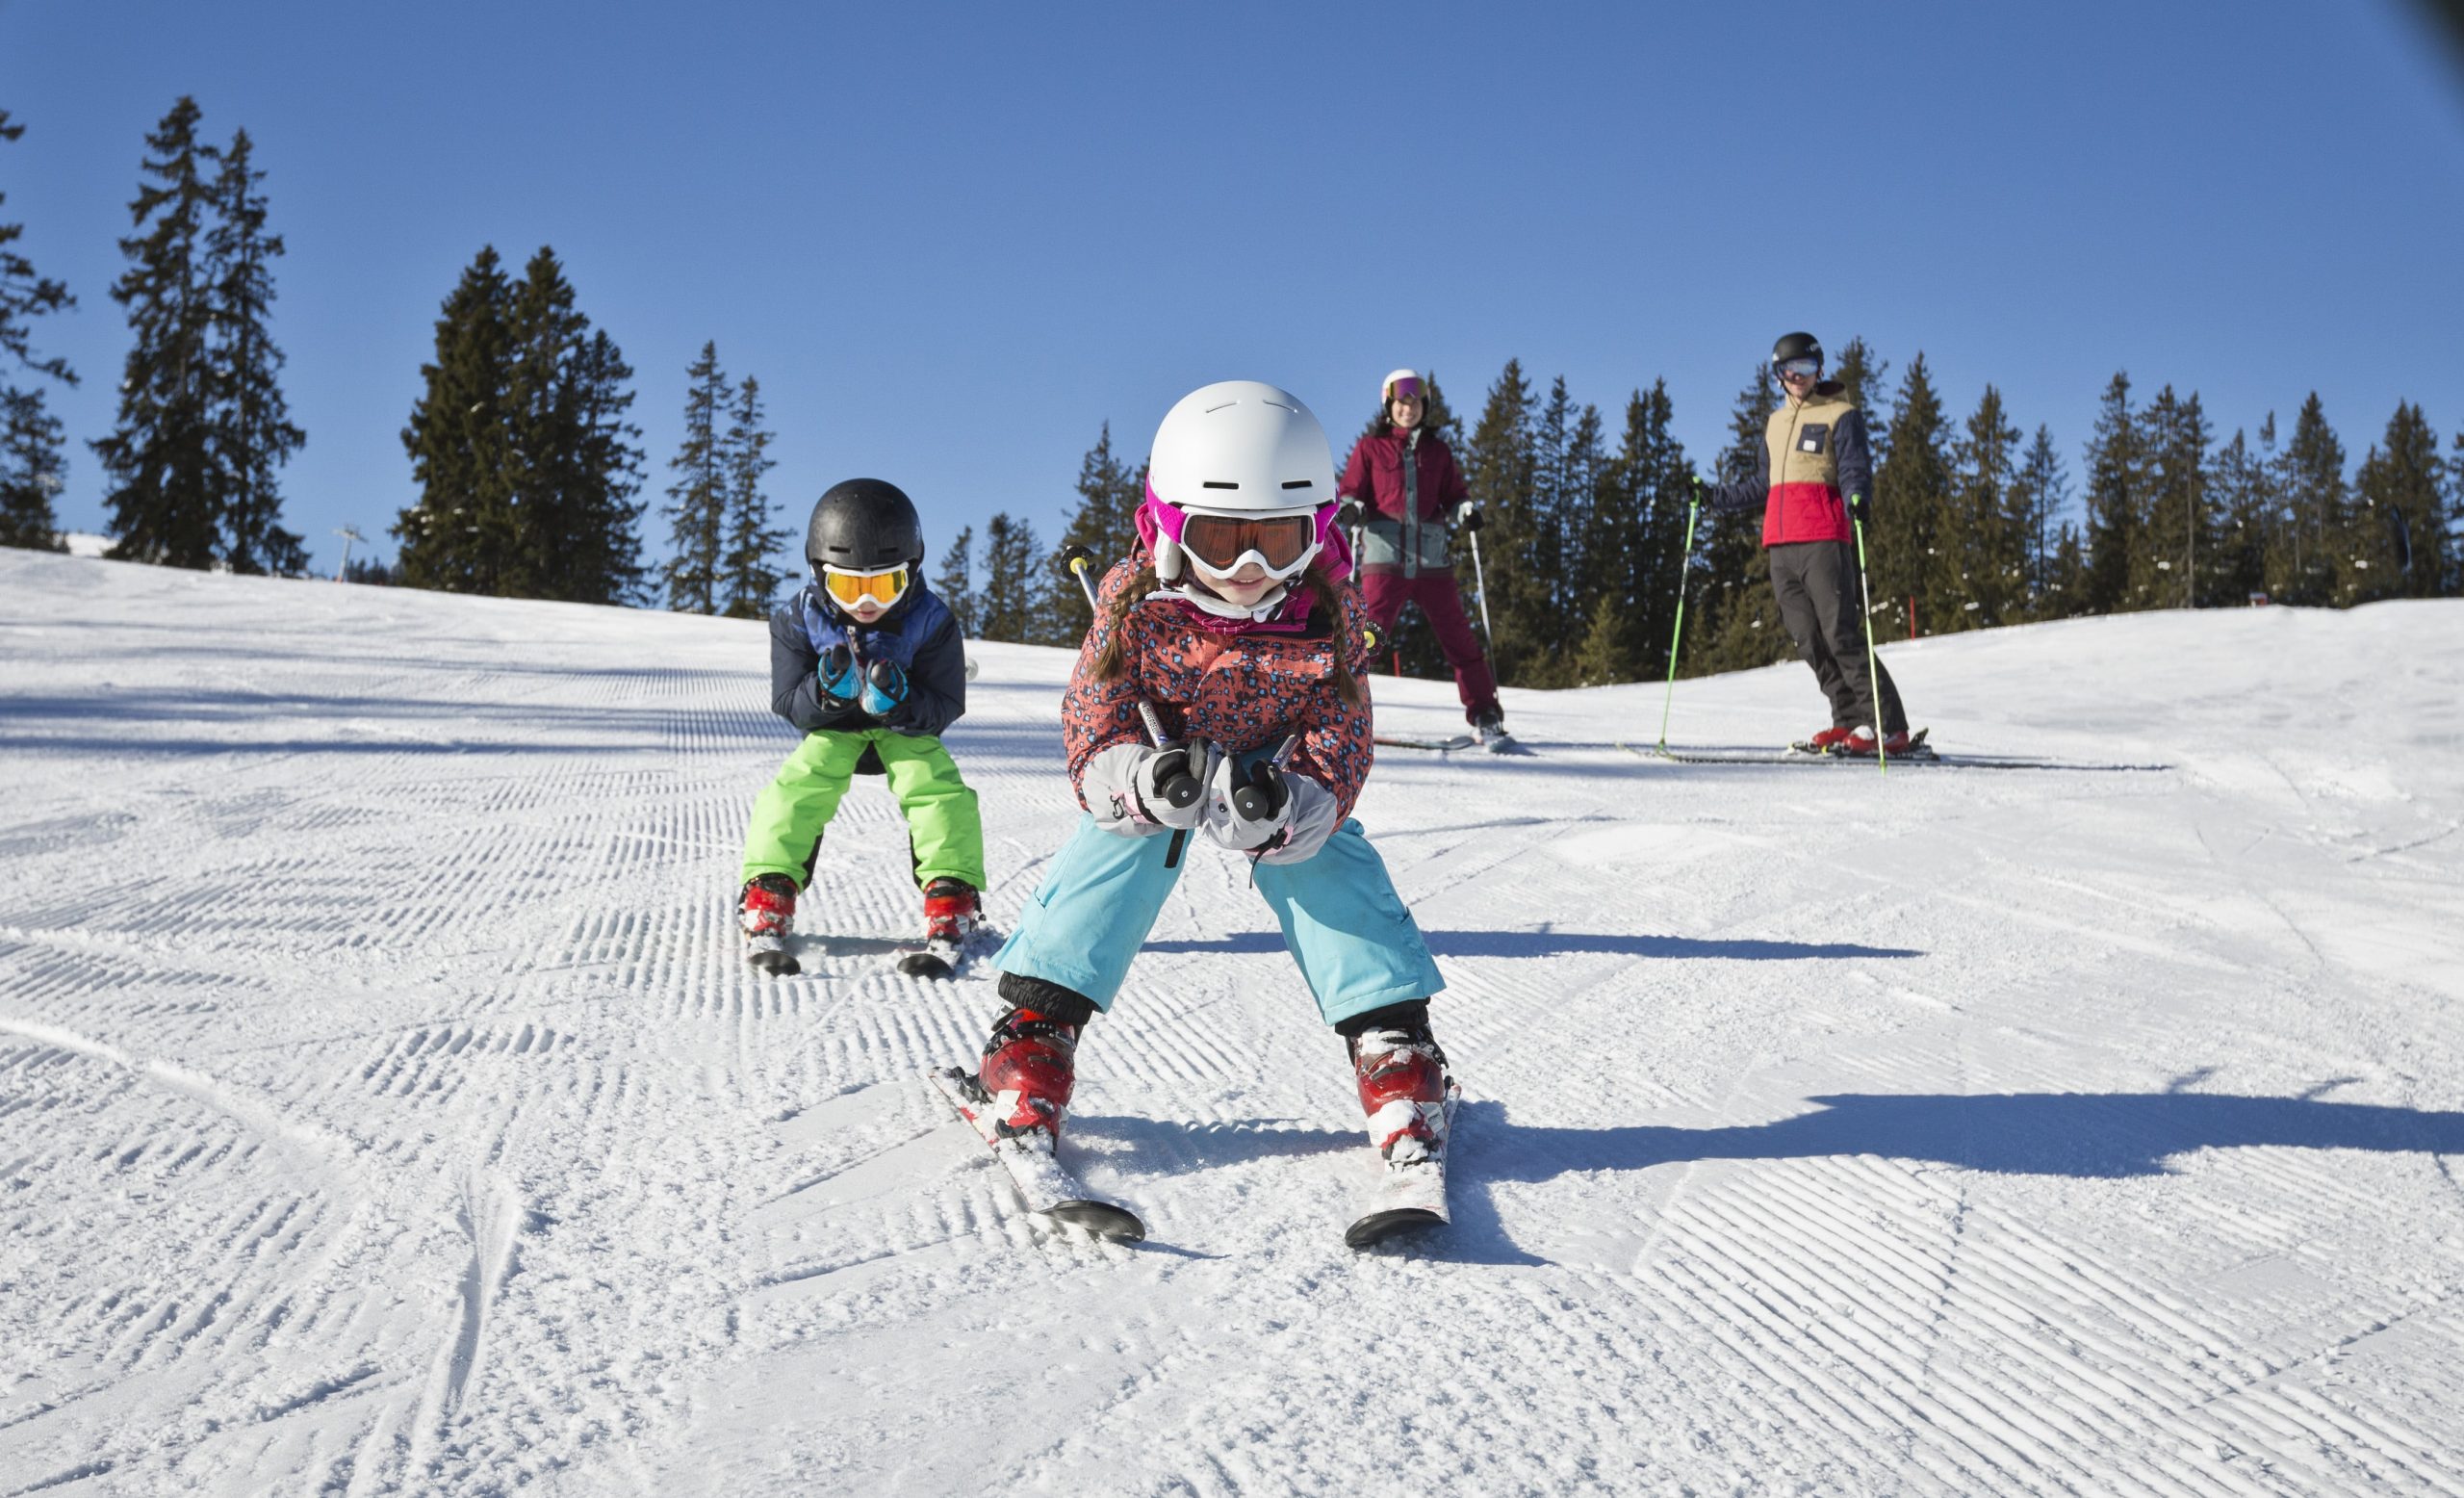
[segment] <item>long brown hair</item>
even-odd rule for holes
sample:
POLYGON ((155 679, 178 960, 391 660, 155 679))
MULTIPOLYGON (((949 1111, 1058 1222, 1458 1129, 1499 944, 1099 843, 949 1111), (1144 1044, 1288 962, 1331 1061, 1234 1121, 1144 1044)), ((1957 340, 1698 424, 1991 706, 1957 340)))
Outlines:
MULTIPOLYGON (((1321 607, 1327 613, 1331 658, 1331 677, 1344 702, 1356 705, 1365 699, 1348 660, 1344 593, 1348 584, 1336 579, 1327 568, 1322 555, 1312 561, 1299 581, 1311 590, 1313 617, 1321 607)), ((1126 670, 1125 621, 1129 612, 1161 585, 1151 555, 1142 557, 1139 569, 1126 585, 1106 604, 1097 622, 1104 631, 1104 642, 1091 662, 1092 676, 1099 681, 1115 680, 1126 670)))

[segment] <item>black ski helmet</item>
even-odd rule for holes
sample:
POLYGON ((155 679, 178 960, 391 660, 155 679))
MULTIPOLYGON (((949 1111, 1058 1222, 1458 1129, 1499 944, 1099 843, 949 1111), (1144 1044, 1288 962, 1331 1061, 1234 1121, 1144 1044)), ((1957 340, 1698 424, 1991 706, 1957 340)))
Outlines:
POLYGON ((1774 345, 1770 361, 1773 368, 1792 359, 1810 357, 1820 363, 1824 361, 1823 350, 1817 339, 1810 332, 1797 331, 1784 334, 1774 345))
POLYGON ((924 548, 918 515, 910 499, 897 486, 876 478, 855 478, 834 485, 817 501, 808 523, 805 554, 816 575, 825 564, 852 571, 875 571, 901 564, 917 565, 924 559, 924 548))

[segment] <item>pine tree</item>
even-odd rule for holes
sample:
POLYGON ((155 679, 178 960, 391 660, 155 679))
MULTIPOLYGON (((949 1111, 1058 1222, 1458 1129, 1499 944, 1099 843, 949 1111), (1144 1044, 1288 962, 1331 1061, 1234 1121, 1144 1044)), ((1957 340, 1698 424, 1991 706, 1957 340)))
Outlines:
POLYGON ((708 341, 688 369, 683 439, 669 467, 678 477, 667 492, 672 503, 662 510, 670 520, 672 555, 662 569, 670 610, 710 614, 718 613, 720 579, 729 497, 729 476, 720 422, 735 392, 718 363, 714 341, 708 341))
MULTIPOLYGON (((1060 550, 1082 546, 1091 554, 1091 576, 1098 581, 1114 563, 1131 553, 1138 543, 1136 514, 1143 499, 1147 466, 1130 469, 1115 454, 1107 421, 1101 426, 1098 442, 1085 453, 1075 487, 1080 499, 1064 530, 1060 550)), ((1076 579, 1063 572, 1053 580, 1048 609, 1055 643, 1077 643, 1093 620, 1076 579)))
POLYGON ((2349 503, 2344 473, 2346 452, 2324 415, 2322 400, 2312 391, 2301 408, 2278 463, 2279 487, 2284 499, 2289 575, 2278 593, 2285 602, 2318 606, 2339 603, 2348 566, 2346 548, 2349 503))
MULTIPOLYGON (((2213 562, 2207 575, 2211 602, 2221 604, 2244 603, 2250 595, 2268 592, 2267 562, 2273 527, 2280 507, 2272 465, 2251 452, 2246 433, 2237 428, 2231 440, 2219 449, 2212 466, 2209 489, 2215 503, 2216 528, 2213 562)), ((2272 417, 2266 431, 2272 441, 2272 417)))
POLYGON ((631 372, 612 339, 580 313, 551 247, 534 254, 520 284, 508 284, 493 248, 483 249, 447 303, 437 330, 438 362, 424 367, 424 391, 402 436, 423 498, 397 519, 404 581, 412 585, 508 596, 605 604, 633 602, 644 575, 635 526, 645 507, 631 499, 640 484, 639 430, 627 421, 631 372))
POLYGON ((269 203, 258 188, 266 174, 253 167, 253 143, 244 128, 223 153, 212 192, 216 222, 205 238, 205 274, 212 314, 209 358, 210 442, 223 560, 236 572, 295 576, 305 572, 308 560, 299 536, 279 526, 281 499, 276 472, 306 442, 305 433, 291 421, 277 374, 285 360, 268 326, 274 295, 270 263, 287 252, 283 237, 266 232, 269 203))
POLYGON ((1578 658, 1577 675, 1584 684, 1656 677, 1664 672, 1676 594, 1681 579, 1684 509, 1690 499, 1690 468, 1670 431, 1671 408, 1664 378, 1647 396, 1638 390, 1630 393, 1618 454, 1604 464, 1586 537, 1581 596, 1593 600, 1586 633, 1578 658))
POLYGON ((2053 554, 2061 515, 2068 504, 2068 479, 2047 426, 2040 425, 2013 482, 2011 512, 2014 525, 2023 539, 2025 559, 2024 591, 2026 614, 2032 618, 2062 617, 2070 611, 2073 601, 2063 599, 2053 586, 2053 554))
POLYGON ((1048 629, 1040 616, 1047 610, 1050 593, 1044 578, 1045 557, 1031 524, 998 511, 987 524, 985 543, 985 579, 978 595, 981 613, 978 637, 990 641, 1038 643, 1048 629))
POLYGON ((0 387, 0 546, 64 552, 65 544, 59 534, 51 498, 61 483, 63 430, 60 421, 46 412, 40 392, 0 387))
POLYGON ((144 232, 117 242, 130 264, 110 294, 127 310, 135 342, 126 359, 115 429, 91 444, 112 483, 105 499, 117 557, 203 570, 216 560, 220 518, 212 452, 214 387, 211 342, 215 315, 204 260, 220 152, 195 136, 201 110, 185 95, 148 136, 143 182, 130 206, 133 223, 144 232))
POLYGON ((772 524, 778 514, 762 489, 763 477, 777 464, 766 453, 776 435, 766 428, 757 379, 748 374, 739 387, 724 442, 728 526, 722 563, 722 610, 728 618, 766 618, 781 588, 795 574, 779 569, 773 559, 796 535, 788 526, 772 524))
MULTIPOLYGON (((1757 504, 1737 511, 1706 513, 1702 516, 1696 546, 1701 564, 1694 574, 1687 608, 1680 674, 1692 675, 1762 666, 1788 659, 1794 653, 1771 589, 1768 554, 1761 544, 1765 508, 1757 504)), ((1732 404, 1731 440, 1715 462, 1718 477, 1726 482, 1750 482, 1756 476, 1769 418, 1781 399, 1766 365, 1758 363, 1732 404)))
POLYGON ((981 638, 979 605, 971 581, 971 560, 975 538, 972 527, 963 527, 952 539, 944 555, 941 570, 932 582, 933 590, 957 620, 962 634, 972 638, 981 638))
POLYGON ((1467 443, 1457 451, 1471 502, 1483 513, 1483 561, 1490 592, 1490 621, 1497 631, 1492 665, 1500 682, 1525 684, 1536 680, 1547 664, 1539 645, 1545 594, 1525 572, 1536 545, 1540 524, 1533 498, 1537 464, 1533 395, 1518 360, 1510 358, 1488 393, 1483 411, 1467 443))
MULTIPOLYGON (((65 480, 62 425, 47 413, 42 392, 0 380, 0 545, 45 550, 63 550, 52 498, 65 480)), ((23 224, 0 222, 0 352, 14 365, 74 386, 78 378, 63 357, 38 358, 32 349, 32 319, 76 306, 64 284, 38 276, 30 259, 9 247, 23 235, 23 224)), ((8 113, 0 110, 0 144, 21 139, 26 126, 11 122, 8 113)))
POLYGON ((1869 590, 1876 600, 1878 635, 1886 619, 1915 633, 1935 633, 1961 628, 1970 579, 1964 579, 1953 515, 1953 466, 1948 451, 1951 427, 1921 350, 1907 368, 1890 420, 1886 426, 1887 454, 1876 467, 1872 523, 1868 529, 1869 590), (1912 623, 1906 611, 1912 595, 1917 614, 1912 623))
POLYGON ((2448 528, 2440 492, 2440 465, 2436 435, 2419 405, 2400 402, 2379 446, 2372 449, 2356 473, 2352 529, 2348 550, 2355 559, 2350 603, 2392 597, 2431 597, 2440 595, 2447 568, 2448 528))
POLYGON ((1940 612, 1939 624, 1946 632, 1992 628, 2020 618, 2026 596, 2026 539, 2018 489, 2017 428, 2010 423, 1999 390, 1989 382, 1956 445, 1945 536, 1938 543, 1948 565, 1936 567, 1936 576, 1957 606, 1940 612))
POLYGON ((1878 467, 1887 454, 1887 423, 1874 418, 1890 366, 1876 354, 1861 336, 1852 337, 1842 348, 1827 377, 1842 385, 1843 398, 1867 415, 1868 435, 1872 460, 1878 467))
POLYGON ((2099 614, 2151 606, 2145 595, 2132 592, 2137 557, 2145 545, 2143 535, 2147 479, 2144 442, 2137 413, 2131 408, 2129 377, 2118 371, 2107 388, 2087 452, 2087 559, 2085 611, 2099 614))
POLYGON ((505 596, 515 591, 511 565, 517 547, 508 379, 512 289, 494 246, 484 246, 444 303, 436 326, 434 362, 422 366, 424 390, 401 435, 422 498, 399 514, 390 532, 402 542, 397 564, 403 585, 457 592, 505 596))
POLYGON ((2168 383, 2138 419, 2146 463, 2141 535, 2144 543, 2132 554, 2131 593, 2135 607, 2196 607, 2211 595, 2198 581, 2203 553, 2212 571, 2214 544, 2209 510, 2209 452, 2213 435, 2195 393, 2179 399, 2168 383))

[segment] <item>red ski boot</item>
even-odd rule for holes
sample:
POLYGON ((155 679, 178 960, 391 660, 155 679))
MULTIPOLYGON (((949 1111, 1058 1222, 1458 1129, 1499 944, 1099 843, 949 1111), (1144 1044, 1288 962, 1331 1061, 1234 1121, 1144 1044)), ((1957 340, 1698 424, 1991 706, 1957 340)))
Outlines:
POLYGON ((1055 1147, 1074 1083, 1074 1051, 1080 1027, 1056 1021, 1031 1009, 1014 1008, 998 1021, 986 1045, 977 1081, 990 1103, 994 1133, 1005 1138, 1035 1136, 1029 1141, 1047 1150, 1055 1147))
POLYGON ((1410 1028, 1373 1027, 1349 1041, 1359 1095, 1368 1119, 1372 1144, 1391 1166, 1443 1156, 1448 1125, 1446 1103, 1449 1082, 1444 1055, 1424 1024, 1410 1028))
POLYGON ((924 906, 927 922, 927 940, 960 946, 980 928, 981 921, 981 900, 976 889, 960 878, 944 876, 932 880, 923 891, 924 906))
POLYGON ((1817 732, 1807 742, 1807 747, 1816 753, 1826 754, 1842 751, 1854 731, 1848 728, 1834 726, 1817 732))
MULTIPOLYGON (((1874 757, 1877 752, 1877 742, 1873 727, 1860 724, 1850 733, 1837 752, 1865 757, 1874 757)), ((1904 730, 1891 733, 1881 741, 1881 749, 1884 754, 1891 756, 1905 755, 1911 749, 1911 736, 1904 730)))
POLYGON ((786 948, 785 940, 791 927, 796 902, 796 888, 792 880, 783 874, 770 873, 755 877, 740 892, 739 922, 746 939, 747 963, 765 973, 789 976, 800 971, 800 966, 786 948))

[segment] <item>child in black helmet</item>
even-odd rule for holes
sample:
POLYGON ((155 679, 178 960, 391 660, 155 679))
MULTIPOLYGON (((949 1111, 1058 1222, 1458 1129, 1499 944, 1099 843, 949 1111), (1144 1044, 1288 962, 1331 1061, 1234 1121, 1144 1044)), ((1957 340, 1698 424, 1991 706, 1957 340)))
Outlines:
POLYGON ((825 830, 856 773, 884 774, 908 821, 915 877, 923 891, 930 939, 937 944, 961 943, 976 930, 985 877, 979 805, 937 736, 964 712, 965 668, 961 627, 920 577, 924 549, 917 512, 903 491, 880 479, 857 478, 834 485, 817 501, 807 530, 810 583, 771 618, 773 710, 807 735, 757 801, 747 833, 739 904, 749 962, 765 972, 792 974, 800 968, 785 946, 798 891, 812 882, 825 830))

